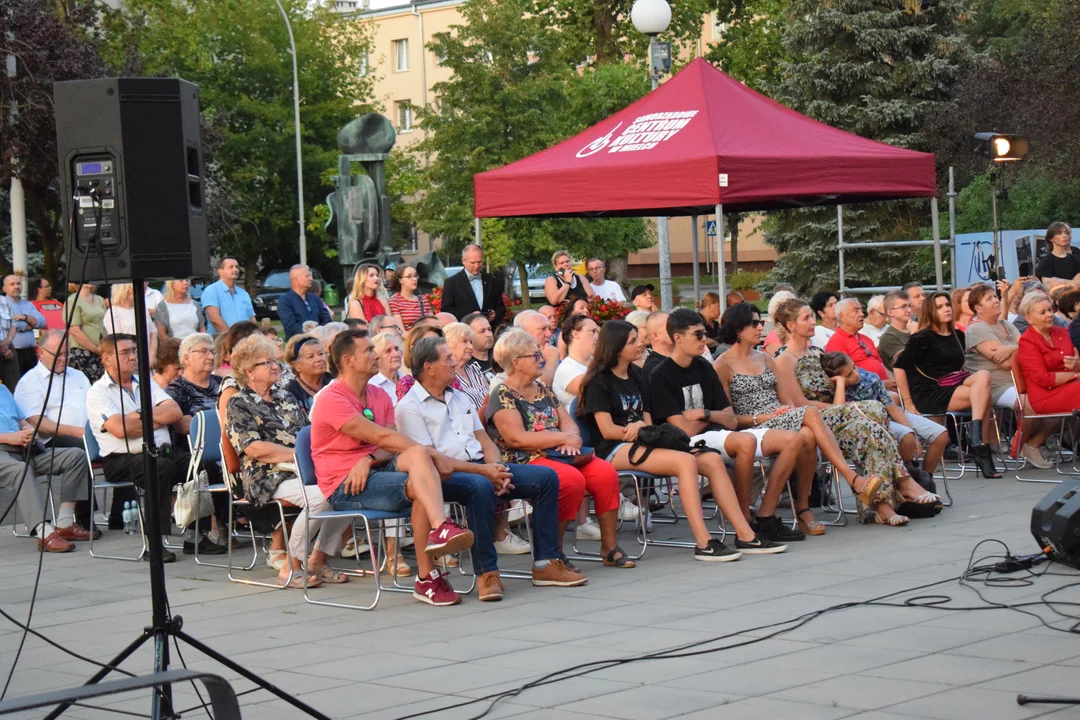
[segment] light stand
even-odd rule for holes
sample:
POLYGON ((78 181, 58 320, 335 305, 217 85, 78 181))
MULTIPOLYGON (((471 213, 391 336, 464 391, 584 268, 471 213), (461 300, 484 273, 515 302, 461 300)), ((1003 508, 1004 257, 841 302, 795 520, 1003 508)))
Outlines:
POLYGON ((992 228, 994 267, 994 280, 1005 280, 1005 273, 1002 261, 1000 237, 1001 231, 997 207, 999 192, 1004 192, 1004 180, 996 165, 992 165, 990 171, 991 200, 992 210, 992 228))
MULTIPOLYGON (((151 622, 137 638, 87 681, 86 686, 98 683, 146 642, 154 639, 154 673, 165 673, 169 668, 170 661, 169 644, 170 638, 183 642, 312 717, 324 720, 331 719, 182 631, 183 619, 179 616, 170 618, 163 558, 163 534, 159 509, 164 500, 157 478, 157 448, 154 444, 154 437, 148 331, 142 278, 132 278, 136 327, 136 341, 143 444, 145 511, 144 524, 148 538, 148 545, 152 609, 151 622)), ((171 685, 163 684, 160 690, 153 693, 150 717, 154 720, 174 720, 178 717, 172 707, 171 685)), ((54 720, 71 706, 65 701, 46 716, 46 720, 54 720)))

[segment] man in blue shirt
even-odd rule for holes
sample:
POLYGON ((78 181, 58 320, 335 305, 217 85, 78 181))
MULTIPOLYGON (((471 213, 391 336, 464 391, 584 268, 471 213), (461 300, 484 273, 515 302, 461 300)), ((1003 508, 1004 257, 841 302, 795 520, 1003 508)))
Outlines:
POLYGON ((220 261, 217 270, 220 279, 205 288, 200 299, 209 321, 208 331, 212 335, 226 331, 234 323, 244 321, 257 321, 250 295, 242 288, 235 285, 239 275, 239 264, 234 258, 226 257, 220 261))
POLYGON ((88 497, 88 469, 84 452, 76 448, 56 448, 45 450, 30 445, 34 429, 25 421, 9 389, 0 385, 0 487, 12 493, 17 492, 15 501, 21 518, 37 539, 38 547, 46 552, 71 552, 75 547, 71 540, 84 541, 89 539, 89 532, 74 522, 75 503, 88 497), (46 520, 45 512, 50 471, 53 475, 51 486, 54 497, 59 503, 54 524, 46 520))
POLYGON ((21 278, 16 275, 9 275, 4 278, 3 289, 10 303, 15 333, 12 345, 19 363, 21 377, 37 364, 35 329, 44 329, 46 325, 45 319, 35 305, 21 296, 21 278))
POLYGON ((286 340, 303 332, 303 324, 308 321, 316 321, 320 326, 332 321, 329 312, 319 297, 308 292, 312 284, 312 274, 307 265, 297 264, 290 269, 289 275, 291 288, 278 299, 278 313, 282 323, 286 340))

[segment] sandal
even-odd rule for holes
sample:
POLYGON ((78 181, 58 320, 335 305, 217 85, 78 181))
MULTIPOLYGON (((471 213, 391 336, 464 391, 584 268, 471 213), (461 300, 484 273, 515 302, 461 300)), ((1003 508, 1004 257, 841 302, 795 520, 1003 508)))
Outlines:
POLYGON ((272 549, 268 551, 266 562, 269 567, 279 571, 284 567, 287 560, 287 550, 274 550, 272 549))
POLYGON ((867 481, 864 489, 860 492, 855 490, 855 483, 864 476, 857 476, 852 484, 852 489, 855 493, 858 500, 864 505, 872 508, 875 504, 874 499, 884 481, 879 475, 874 475, 867 478, 863 478, 867 481))
POLYGON ((797 511, 797 524, 800 531, 807 535, 814 536, 824 535, 826 531, 824 523, 813 519, 809 522, 804 521, 801 517, 805 514, 809 514, 813 518, 812 512, 808 507, 797 511))
POLYGON ((943 506, 940 498, 937 494, 927 491, 915 498, 905 500, 915 504, 921 504, 939 506, 943 506))
MULTIPOLYGON (((304 589, 304 578, 302 574, 295 571, 290 581, 286 585, 282 586, 287 589, 304 589)), ((322 582, 317 575, 309 575, 307 586, 309 588, 321 586, 322 582)), ((278 577, 280 581, 282 578, 278 577)))
MULTIPOLYGON (((396 577, 403 577, 411 575, 412 571, 411 567, 405 562, 403 558, 400 557, 396 565, 396 577)), ((382 567, 381 572, 393 575, 394 573, 394 563, 387 557, 382 567)))
POLYGON ((626 553, 617 545, 602 559, 604 566, 622 569, 630 569, 636 567, 636 562, 628 557, 626 553))
POLYGON ((906 526, 909 522, 909 518, 907 516, 896 514, 887 520, 883 519, 880 514, 875 513, 874 520, 875 518, 875 524, 888 525, 894 527, 906 526))
POLYGON ((349 578, 346 574, 336 570, 328 565, 323 565, 311 574, 318 578, 321 583, 334 584, 340 584, 348 582, 349 578))

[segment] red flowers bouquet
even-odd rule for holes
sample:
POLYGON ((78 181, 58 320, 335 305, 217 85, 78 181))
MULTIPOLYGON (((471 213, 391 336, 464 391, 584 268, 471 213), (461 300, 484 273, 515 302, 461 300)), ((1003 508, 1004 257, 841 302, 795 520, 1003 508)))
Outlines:
POLYGON ((430 293, 425 296, 425 300, 427 305, 432 308, 432 315, 441 312, 442 293, 443 289, 442 286, 436 286, 430 293))

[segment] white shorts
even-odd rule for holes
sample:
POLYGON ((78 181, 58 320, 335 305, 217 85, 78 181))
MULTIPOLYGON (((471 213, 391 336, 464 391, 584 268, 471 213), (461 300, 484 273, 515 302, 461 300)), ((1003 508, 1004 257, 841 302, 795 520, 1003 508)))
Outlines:
MULTIPOLYGON (((695 444, 700 440, 704 440, 707 446, 720 452, 725 462, 732 462, 733 458, 728 454, 724 446, 726 438, 735 431, 721 430, 712 430, 691 437, 691 445, 695 444)), ((755 458, 763 458, 761 443, 768 428, 751 428, 737 431, 753 435, 756 439, 755 458)))
POLYGON ((942 425, 925 417, 905 412, 905 416, 911 428, 890 420, 889 425, 890 432, 898 443, 907 435, 914 432, 919 440, 925 443, 930 444, 942 434, 946 432, 946 428, 942 425))

